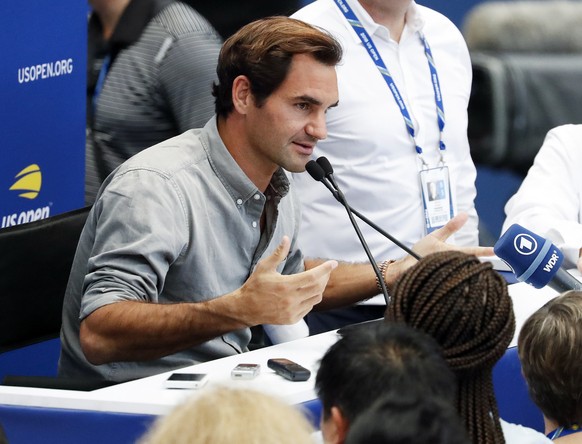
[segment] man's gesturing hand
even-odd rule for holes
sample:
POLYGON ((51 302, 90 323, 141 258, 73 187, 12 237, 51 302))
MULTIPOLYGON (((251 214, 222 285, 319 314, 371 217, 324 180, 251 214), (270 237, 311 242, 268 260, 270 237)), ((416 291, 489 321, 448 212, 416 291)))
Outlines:
MULTIPOLYGON (((461 229, 468 219, 467 213, 460 213, 449 221, 442 227, 420 239, 412 248, 416 252, 422 257, 435 252, 451 250, 455 250, 478 256, 493 256, 494 252, 492 247, 468 246, 459 246, 447 243, 447 239, 461 229)), ((409 255, 395 262, 395 263, 388 268, 385 278, 390 288, 399 276, 418 261, 409 255)))
POLYGON ((446 243, 447 239, 463 227, 469 217, 466 213, 459 213, 446 224, 437 230, 421 239, 413 246, 413 250, 417 252, 422 256, 440 251, 455 250, 478 256, 492 256, 494 253, 492 247, 468 246, 458 246, 446 243))
POLYGON ((254 271, 240 289, 240 301, 241 313, 251 326, 261 324, 292 324, 299 321, 317 304, 322 300, 322 295, 333 269, 339 264, 334 260, 327 261, 307 271, 292 275, 282 275, 277 272, 277 267, 287 256, 290 246, 290 239, 285 236, 273 254, 259 262, 254 271))

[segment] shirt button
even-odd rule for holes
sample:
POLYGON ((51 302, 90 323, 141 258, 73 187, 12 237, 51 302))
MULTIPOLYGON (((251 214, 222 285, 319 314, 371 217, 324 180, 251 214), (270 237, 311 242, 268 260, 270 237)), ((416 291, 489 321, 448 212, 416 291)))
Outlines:
POLYGON ((237 204, 238 205, 242 205, 243 201, 243 200, 239 198, 239 200, 238 198, 236 202, 237 204))
POLYGON ((259 194, 255 194, 254 197, 255 200, 259 200, 260 199, 260 195, 259 194))
POLYGON ((257 223, 258 222, 254 221, 253 220, 252 225, 255 229, 257 227, 257 223))

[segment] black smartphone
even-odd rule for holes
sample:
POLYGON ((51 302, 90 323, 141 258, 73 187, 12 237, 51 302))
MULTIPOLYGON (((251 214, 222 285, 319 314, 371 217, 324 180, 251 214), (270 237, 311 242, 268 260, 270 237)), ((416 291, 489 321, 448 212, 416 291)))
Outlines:
POLYGON ((288 380, 293 381, 305 381, 309 379, 311 374, 309 370, 302 366, 288 359, 284 358, 274 358, 267 361, 267 366, 272 369, 278 374, 288 380))

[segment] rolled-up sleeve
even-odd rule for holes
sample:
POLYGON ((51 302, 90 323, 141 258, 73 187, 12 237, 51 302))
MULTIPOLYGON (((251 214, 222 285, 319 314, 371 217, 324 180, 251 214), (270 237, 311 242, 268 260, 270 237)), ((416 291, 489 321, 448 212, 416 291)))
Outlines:
POLYGON ((97 202, 94 214, 95 232, 95 241, 87 265, 87 272, 84 281, 80 316, 81 320, 102 306, 121 301, 157 302, 164 285, 167 272, 170 267, 183 252, 188 241, 188 221, 181 196, 171 179, 153 170, 129 170, 118 176, 111 182, 97 202))

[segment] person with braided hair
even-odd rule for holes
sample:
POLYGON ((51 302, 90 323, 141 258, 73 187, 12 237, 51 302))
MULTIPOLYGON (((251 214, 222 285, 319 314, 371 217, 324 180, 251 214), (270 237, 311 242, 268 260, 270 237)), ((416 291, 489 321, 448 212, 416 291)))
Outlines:
POLYGON ((404 323, 431 335, 442 348, 443 356, 457 377, 459 387, 456 404, 473 444, 524 443, 547 443, 548 439, 542 434, 534 430, 506 422, 500 419, 493 389, 492 370, 497 361, 502 357, 513 337, 515 329, 514 313, 506 282, 492 267, 490 263, 482 263, 477 257, 458 252, 449 251, 427 255, 400 277, 395 284, 392 294, 392 303, 388 306, 385 317, 387 321, 404 323))

